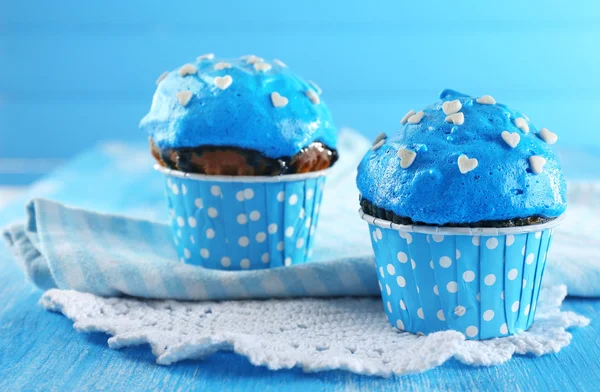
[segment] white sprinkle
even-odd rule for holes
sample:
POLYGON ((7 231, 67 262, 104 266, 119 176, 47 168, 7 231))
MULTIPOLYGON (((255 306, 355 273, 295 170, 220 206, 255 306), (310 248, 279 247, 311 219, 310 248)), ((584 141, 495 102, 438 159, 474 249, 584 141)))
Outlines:
POLYGON ((532 170, 535 174, 539 174, 543 172, 543 167, 546 163, 546 159, 540 156, 532 156, 529 158, 529 162, 532 170))
POLYGON ((502 139, 512 148, 514 148, 519 144, 520 140, 520 136, 517 132, 511 133, 507 131, 503 131, 501 134, 502 139))
POLYGON ((182 106, 186 106, 189 102, 190 101, 192 96, 192 92, 188 90, 184 91, 181 91, 176 94, 177 98, 179 102, 182 106))
POLYGON ((452 123, 455 125, 462 125, 464 122, 464 114, 461 112, 457 113, 455 113, 448 116, 445 119, 446 122, 452 123))
POLYGON ((416 113, 415 111, 411 109, 403 116, 400 122, 403 125, 407 123, 408 119, 416 113))
POLYGON ((550 131, 546 128, 541 128, 538 133, 538 136, 548 144, 552 145, 556 143, 558 139, 558 136, 554 133, 550 131))
POLYGON ((165 79, 169 73, 170 72, 166 71, 164 72, 160 75, 156 81, 157 86, 161 81, 165 79))
POLYGON ((220 89, 222 90, 226 90, 232 83, 232 78, 230 75, 226 75, 222 77, 219 76, 215 77, 213 81, 215 85, 216 86, 220 89))
POLYGON ((381 139, 383 140, 380 140, 370 148, 372 149, 370 150, 374 151, 378 150, 381 146, 385 144, 386 140, 385 139, 381 139))
MULTIPOLYGON (((259 62, 263 62, 264 60, 264 59, 254 55, 247 55, 245 59, 248 65, 249 64, 253 64, 259 62)), ((243 57, 242 57, 243 59, 245 58, 243 57)))
POLYGON ((281 67, 287 68, 286 67, 288 66, 285 63, 278 59, 274 59, 273 62, 274 63, 281 67))
POLYGON ((263 62, 257 62, 255 63, 254 64, 254 68, 256 71, 263 72, 269 71, 272 67, 270 64, 263 62))
POLYGON ((197 69, 194 65, 190 64, 186 64, 181 67, 180 66, 179 72, 180 76, 184 77, 188 75, 191 75, 197 73, 197 69))
POLYGON ((405 169, 411 166, 413 163, 416 157, 417 153, 414 151, 405 148, 401 148, 398 152, 397 154, 400 159, 400 164, 401 168, 405 169))
POLYGON ((459 156, 458 161, 459 171, 460 169, 461 174, 465 174, 475 169, 478 165, 478 160, 475 158, 468 158, 468 156, 464 154, 463 154, 459 156))
POLYGON ((443 111, 446 115, 450 115, 459 112, 459 111, 462 107, 462 103, 458 100, 455 100, 451 101, 445 101, 442 105, 442 109, 443 111))
POLYGON ((476 99, 476 102, 480 104, 486 104, 491 105, 496 104, 496 102, 494 98, 492 96, 488 95, 485 95, 481 97, 476 99))
POLYGON ((308 83, 316 90, 317 94, 321 95, 322 93, 322 89, 313 81, 309 80, 308 83))
POLYGON ((278 92, 274 92, 272 93, 271 94, 271 100, 274 107, 284 107, 289 103, 288 98, 281 96, 278 92))
POLYGON ((416 124, 420 123, 420 122, 424 116, 424 112, 423 111, 419 111, 408 118, 407 122, 410 124, 416 124))
POLYGON ((231 68, 231 64, 226 62, 220 62, 216 64, 215 63, 214 69, 217 70, 227 69, 231 68))
POLYGON ((514 120, 514 125, 519 128, 525 133, 527 134, 530 131, 529 126, 524 118, 520 117, 514 120))
POLYGON ((375 138, 372 144, 374 146, 380 142, 382 140, 387 139, 387 134, 383 132, 382 132, 375 138))
POLYGON ((200 62, 204 60, 213 60, 215 56, 213 53, 208 53, 210 54, 205 54, 197 57, 196 61, 200 62))
POLYGON ((315 104, 315 105, 320 103, 320 99, 318 95, 313 91, 311 90, 309 90, 305 92, 305 94, 312 103, 315 104))

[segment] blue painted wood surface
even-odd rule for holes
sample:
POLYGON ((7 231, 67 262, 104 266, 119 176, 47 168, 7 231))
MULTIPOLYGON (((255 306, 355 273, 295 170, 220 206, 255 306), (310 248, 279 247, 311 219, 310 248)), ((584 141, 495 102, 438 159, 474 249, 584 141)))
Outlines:
MULTIPOLYGON (((205 52, 215 52, 220 56, 236 56, 253 51, 267 58, 281 58, 300 74, 319 83, 324 90, 324 97, 340 126, 351 126, 372 136, 397 129, 399 120, 409 108, 418 108, 433 101, 441 88, 450 87, 474 94, 489 94, 526 112, 538 126, 547 127, 560 135, 562 144, 586 144, 600 146, 600 134, 588 125, 600 109, 598 69, 600 65, 600 3, 592 0, 557 1, 453 2, 364 1, 354 0, 325 2, 314 0, 293 3, 262 0, 250 2, 235 0, 228 3, 185 1, 110 1, 97 4, 72 0, 51 3, 37 0, 0 2, 0 158, 67 158, 103 139, 141 140, 136 124, 149 108, 156 76, 205 52)), ((0 166, 0 183, 26 183, 26 178, 3 172, 0 166)))

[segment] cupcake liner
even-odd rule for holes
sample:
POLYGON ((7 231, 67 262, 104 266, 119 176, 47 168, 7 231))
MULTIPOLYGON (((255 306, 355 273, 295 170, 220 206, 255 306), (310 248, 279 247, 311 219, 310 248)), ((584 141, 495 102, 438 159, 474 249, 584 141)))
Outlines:
POLYGON ((216 269, 235 270, 263 269, 303 263, 310 259, 326 171, 273 177, 213 176, 185 173, 155 166, 156 170, 164 174, 167 198, 171 214, 171 225, 175 243, 181 262, 216 269))
POLYGON ((530 327, 533 322, 553 229, 563 217, 544 224, 524 227, 502 228, 443 228, 399 225, 364 214, 360 214, 369 224, 384 308, 390 323, 401 330, 419 334, 428 334, 436 331, 455 330, 463 333, 469 339, 485 339, 515 334, 530 327))

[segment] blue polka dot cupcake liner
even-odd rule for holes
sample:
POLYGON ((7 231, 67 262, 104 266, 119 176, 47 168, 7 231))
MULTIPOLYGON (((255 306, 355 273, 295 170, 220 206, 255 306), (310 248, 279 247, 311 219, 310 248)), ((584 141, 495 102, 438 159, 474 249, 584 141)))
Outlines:
POLYGON ((170 211, 173 239, 181 262, 220 270, 250 270, 271 268, 306 263, 311 257, 326 171, 273 177, 213 176, 185 173, 155 166, 156 170, 164 174, 167 198, 170 211))
POLYGON ((436 331, 455 330, 464 334, 467 339, 479 340, 512 335, 532 327, 552 234, 553 227, 561 221, 561 217, 545 224, 510 228, 445 228, 399 225, 361 213, 362 218, 368 222, 376 263, 384 310, 390 323, 401 330, 418 334, 429 334, 436 331))

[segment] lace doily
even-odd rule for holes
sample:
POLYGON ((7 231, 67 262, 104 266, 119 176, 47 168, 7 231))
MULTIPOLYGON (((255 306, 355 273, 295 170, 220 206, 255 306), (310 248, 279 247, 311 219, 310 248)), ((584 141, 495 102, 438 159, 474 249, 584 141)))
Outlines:
POLYGON ((572 336, 565 329, 590 324, 588 319, 572 312, 559 310, 566 295, 565 285, 542 289, 534 325, 531 329, 514 336, 483 341, 467 341, 462 334, 454 331, 439 332, 424 337, 401 332, 391 327, 385 317, 380 298, 307 299, 252 301, 204 302, 155 301, 119 298, 104 298, 74 291, 53 289, 46 292, 40 302, 46 309, 61 312, 75 322, 74 327, 81 332, 104 332, 112 336, 107 343, 112 349, 149 343, 159 364, 168 365, 181 360, 205 357, 218 351, 231 351, 247 357, 252 364, 274 370, 298 367, 310 372, 339 369, 367 375, 387 376, 426 371, 442 364, 451 357, 470 365, 496 365, 507 361, 515 354, 532 354, 537 356, 557 352, 569 344, 572 336))

